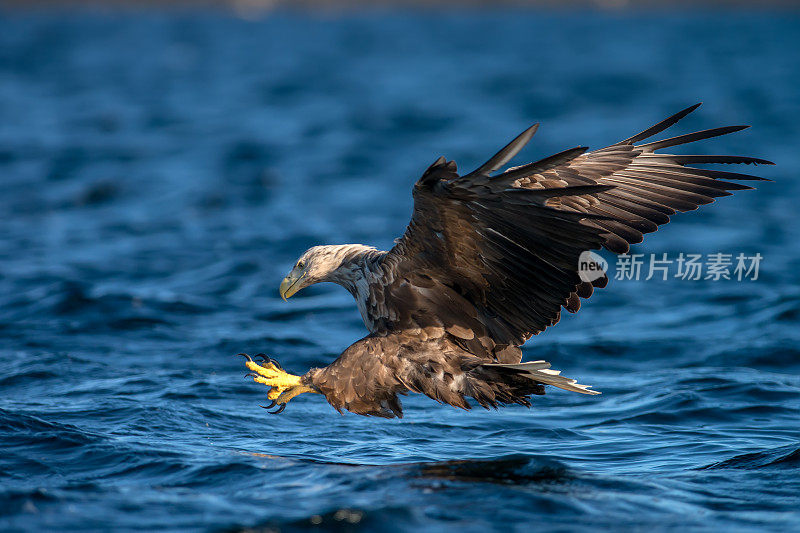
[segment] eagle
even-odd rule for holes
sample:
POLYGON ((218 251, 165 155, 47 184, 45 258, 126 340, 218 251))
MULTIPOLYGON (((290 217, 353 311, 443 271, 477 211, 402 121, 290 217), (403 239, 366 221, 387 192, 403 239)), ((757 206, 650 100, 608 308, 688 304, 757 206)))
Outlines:
POLYGON ((757 176, 695 166, 701 164, 774 164, 761 158, 730 155, 671 155, 660 150, 739 131, 749 126, 720 127, 646 142, 697 109, 698 103, 620 142, 592 152, 583 146, 568 149, 537 161, 503 170, 539 129, 535 123, 475 170, 459 175, 456 163, 440 156, 413 185, 413 214, 405 232, 388 252, 360 244, 313 246, 300 257, 280 285, 280 296, 285 300, 310 285, 322 282, 338 283, 353 295, 368 332, 325 368, 313 368, 301 376, 288 373, 273 359, 261 353, 254 359, 244 353, 250 378, 269 387, 267 408, 281 413, 292 398, 303 393, 321 393, 336 411, 388 418, 404 416, 399 395, 419 392, 439 402, 469 411, 471 400, 486 409, 515 404, 531 407, 531 395, 543 395, 546 385, 582 394, 600 393, 561 374, 543 360, 522 362, 522 344, 559 321, 563 309, 574 314, 595 289, 605 287, 609 279, 602 270, 594 276, 582 276, 578 263, 591 250, 603 249, 622 255, 678 212, 690 211, 737 190, 754 188, 737 181, 770 181, 757 176))

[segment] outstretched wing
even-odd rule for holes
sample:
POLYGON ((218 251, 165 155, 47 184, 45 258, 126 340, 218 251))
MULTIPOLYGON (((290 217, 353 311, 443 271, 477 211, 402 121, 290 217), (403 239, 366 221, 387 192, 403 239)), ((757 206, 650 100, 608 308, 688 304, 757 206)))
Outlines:
POLYGON ((424 308, 415 313, 454 316, 453 306, 470 307, 461 310, 468 323, 478 321, 495 343, 517 345, 559 321, 561 306, 574 313, 580 306, 580 298, 589 298, 595 286, 605 286, 606 277, 592 283, 582 282, 577 271, 580 253, 602 247, 616 253, 627 252, 631 243, 642 242, 643 235, 668 222, 675 212, 693 210, 733 191, 753 188, 727 180, 763 180, 755 176, 688 166, 693 164, 716 163, 773 164, 753 157, 660 154, 657 150, 739 131, 747 126, 716 128, 647 143, 639 143, 667 129, 698 107, 697 103, 638 134, 606 148, 586 153, 586 147, 569 149, 536 162, 494 173, 508 163, 532 137, 538 125, 529 128, 475 171, 459 177, 455 162, 439 158, 414 186, 414 212, 407 230, 383 261, 393 280, 427 292, 424 308), (432 294, 439 287, 447 290, 432 294))

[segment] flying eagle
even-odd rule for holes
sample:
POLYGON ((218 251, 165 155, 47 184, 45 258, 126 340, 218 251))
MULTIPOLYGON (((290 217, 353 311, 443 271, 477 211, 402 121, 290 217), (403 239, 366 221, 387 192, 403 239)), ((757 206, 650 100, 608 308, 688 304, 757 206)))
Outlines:
POLYGON ((269 386, 268 398, 279 413, 294 396, 306 392, 321 393, 336 410, 389 418, 403 416, 398 394, 416 392, 457 408, 470 409, 469 397, 485 408, 514 404, 530 406, 530 395, 544 395, 546 385, 585 394, 600 393, 561 375, 543 360, 522 363, 521 344, 559 321, 562 307, 573 314, 596 287, 604 287, 609 279, 603 274, 588 282, 579 275, 579 258, 585 251, 603 248, 621 255, 677 212, 691 211, 733 191, 754 188, 725 180, 764 180, 756 176, 690 166, 697 164, 774 164, 754 157, 722 155, 669 155, 658 150, 740 131, 748 126, 720 127, 651 142, 642 142, 668 128, 697 108, 696 104, 635 135, 603 149, 588 152, 586 147, 572 148, 543 159, 497 173, 531 140, 539 125, 531 126, 474 171, 460 175, 455 162, 441 157, 427 169, 413 187, 414 210, 406 232, 389 252, 358 244, 313 247, 303 254, 279 287, 284 300, 315 282, 334 282, 346 288, 355 299, 369 334, 346 349, 333 363, 298 376, 285 372, 275 360, 261 354, 260 364, 244 354, 255 381, 269 386))

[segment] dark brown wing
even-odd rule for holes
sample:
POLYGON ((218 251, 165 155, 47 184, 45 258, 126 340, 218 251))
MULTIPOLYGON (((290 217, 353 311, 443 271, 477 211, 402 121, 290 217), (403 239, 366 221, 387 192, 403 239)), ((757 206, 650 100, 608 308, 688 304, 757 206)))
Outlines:
MULTIPOLYGON (((411 292, 420 284, 444 286, 461 296, 464 317, 479 321, 496 344, 520 344, 559 320, 562 306, 573 312, 580 308, 580 299, 591 296, 592 284, 581 281, 576 270, 580 253, 603 246, 614 253, 627 253, 630 243, 641 242, 644 233, 653 232, 675 212, 692 210, 734 190, 753 188, 724 180, 763 180, 754 176, 686 166, 699 163, 723 163, 772 164, 759 158, 732 156, 696 156, 656 154, 656 150, 739 131, 747 126, 717 128, 643 144, 636 144, 664 130, 698 107, 699 103, 615 145, 589 153, 582 147, 571 149, 530 164, 491 174, 506 164, 529 141, 537 126, 528 129, 474 172, 459 177, 454 162, 439 158, 414 186, 414 213, 406 232, 383 261, 392 284, 406 284, 411 292)), ((417 313, 416 324, 424 323, 424 314, 437 318, 441 310, 429 293, 424 309, 395 310, 397 318, 417 313)), ((453 298, 442 295, 438 304, 457 322, 453 298)), ((601 277, 593 286, 603 286, 607 280, 601 277)), ((398 322, 397 328, 408 327, 398 322)))

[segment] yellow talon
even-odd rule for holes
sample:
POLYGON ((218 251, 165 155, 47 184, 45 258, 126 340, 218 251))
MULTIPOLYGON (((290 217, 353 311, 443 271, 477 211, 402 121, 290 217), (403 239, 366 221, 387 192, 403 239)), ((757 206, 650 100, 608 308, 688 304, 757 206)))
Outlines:
POLYGON ((301 384, 300 376, 293 375, 279 369, 273 363, 267 363, 264 367, 252 361, 246 361, 247 368, 264 377, 253 379, 256 381, 263 384, 279 388, 290 388, 301 384))
POLYGON ((315 390, 303 384, 300 376, 287 373, 271 361, 266 361, 262 366, 248 358, 246 362, 246 367, 257 375, 253 376, 253 381, 263 384, 271 388, 267 394, 268 399, 273 400, 276 404, 283 405, 298 395, 307 392, 316 392, 315 390))

